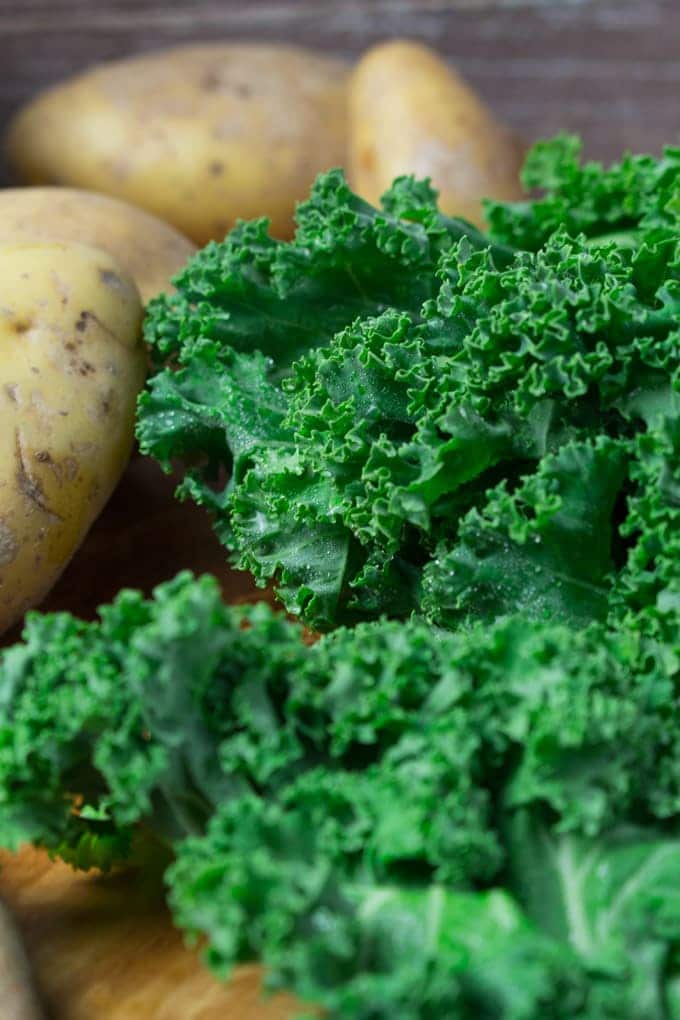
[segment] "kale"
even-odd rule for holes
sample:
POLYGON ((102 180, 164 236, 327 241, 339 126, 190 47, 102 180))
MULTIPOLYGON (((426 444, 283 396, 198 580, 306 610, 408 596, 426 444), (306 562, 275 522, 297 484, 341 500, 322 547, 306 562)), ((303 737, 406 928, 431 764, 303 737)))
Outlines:
POLYGON ((224 977, 238 959, 262 959, 270 987, 291 987, 302 1000, 322 1005, 335 1020, 456 1018, 662 1020, 678 1015, 680 812, 680 629, 668 606, 625 612, 615 630, 595 621, 578 630, 517 615, 450 633, 421 620, 372 622, 337 630, 308 646, 301 625, 276 615, 266 606, 226 607, 214 579, 182 575, 157 589, 152 600, 125 591, 90 624, 66 616, 30 614, 23 641, 0 657, 0 843, 8 847, 34 841, 80 866, 106 865, 131 853, 138 825, 175 856, 167 875, 175 919, 191 935, 207 936, 206 959, 224 977))
MULTIPOLYGON (((235 564, 264 584, 274 581, 286 608, 319 630, 382 616, 405 617, 414 610, 447 627, 497 617, 521 606, 530 616, 578 625, 613 617, 624 606, 671 598, 674 566, 653 563, 651 529, 676 506, 680 459, 672 437, 680 420, 680 243, 677 232, 660 228, 649 209, 668 205, 675 163, 640 157, 639 229, 635 247, 570 235, 566 226, 540 239, 535 251, 512 250, 438 214, 432 191, 408 178, 397 181, 376 211, 352 194, 338 171, 319 178, 310 201, 299 208, 297 237, 289 244, 268 239, 264 223, 244 224, 224 242, 200 252, 177 280, 178 295, 151 303, 146 328, 158 367, 139 406, 139 442, 167 468, 179 460, 186 471, 180 494, 207 506, 235 564), (662 446, 667 482, 660 490, 645 464, 662 446)), ((616 226, 621 170, 583 169, 602 186, 597 210, 608 209, 616 226)), ((529 164, 556 182, 547 152, 566 175, 568 145, 553 142, 553 149, 537 149, 529 164)), ((579 211, 576 184, 560 200, 579 211)))
POLYGON ((642 233, 650 230, 677 233, 680 210, 680 147, 667 147, 661 160, 645 155, 627 155, 618 163, 606 168, 597 162, 581 163, 581 143, 577 136, 563 134, 547 141, 538 142, 528 154, 522 174, 522 183, 528 192, 540 191, 539 196, 522 202, 506 203, 487 201, 485 207, 490 235, 495 241, 525 250, 537 251, 557 229, 564 228, 573 236, 584 234, 593 245, 611 241, 629 247, 636 247, 642 233))

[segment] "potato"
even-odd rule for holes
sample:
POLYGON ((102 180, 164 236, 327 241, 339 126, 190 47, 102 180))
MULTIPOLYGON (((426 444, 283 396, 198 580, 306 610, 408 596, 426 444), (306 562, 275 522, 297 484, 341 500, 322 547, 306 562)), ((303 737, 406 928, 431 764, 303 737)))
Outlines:
POLYGON ((49 241, 64 242, 77 242, 100 248, 112 255, 126 274, 135 280, 144 303, 161 292, 170 290, 169 279, 181 269, 196 249, 194 245, 169 225, 130 204, 106 196, 75 189, 48 187, 10 188, 0 190, 0 244, 49 241))
POLYGON ((223 237, 238 217, 270 216, 275 235, 290 236, 295 201, 306 196, 317 172, 345 162, 345 64, 295 47, 241 43, 230 45, 193 45, 103 65, 44 92, 19 112, 8 129, 8 157, 20 180, 32 184, 61 184, 112 194, 147 209, 172 224, 198 244, 223 237))
POLYGON ((481 198, 512 200, 522 196, 518 178, 524 149, 516 138, 496 122, 488 109, 459 75, 427 47, 419 43, 397 40, 375 46, 367 52, 356 66, 349 85, 349 181, 357 192, 375 205, 397 175, 412 174, 419 178, 430 177, 440 194, 440 209, 451 215, 458 215, 480 226, 483 222, 481 198))
POLYGON ((137 288, 106 252, 80 245, 42 244, 38 245, 7 245, 0 248, 0 343, 4 354, 0 364, 0 419, 3 423, 0 445, 0 631, 8 627, 48 592, 110 495, 126 463, 132 446, 136 395, 143 384, 146 360, 140 333, 142 310, 137 288))

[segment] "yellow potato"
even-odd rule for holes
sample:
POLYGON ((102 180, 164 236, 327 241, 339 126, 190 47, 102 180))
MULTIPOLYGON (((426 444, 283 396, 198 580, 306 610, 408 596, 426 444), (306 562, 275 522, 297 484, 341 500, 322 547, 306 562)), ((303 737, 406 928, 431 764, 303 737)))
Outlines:
POLYGON ((294 47, 240 43, 229 45, 194 45, 103 65, 44 92, 17 114, 10 126, 7 141, 9 159, 22 183, 67 185, 115 195, 151 211, 200 244, 223 237, 237 219, 269 215, 275 235, 290 235, 295 201, 306 197, 317 172, 345 162, 346 124, 346 71, 344 63, 294 47))
POLYGON ((519 141, 493 118, 492 114, 461 77, 429 48, 419 43, 398 40, 374 46, 358 63, 349 84, 349 181, 357 192, 375 205, 397 175, 412 174, 419 178, 430 177, 440 194, 440 208, 448 214, 461 216, 481 226, 483 222, 481 198, 510 200, 522 197, 519 175, 524 150, 519 141))
POLYGON ((142 307, 136 287, 106 252, 80 245, 4 245, 0 251, 0 422, 0 630, 6 629, 29 607, 37 604, 52 586, 111 493, 128 459, 133 439, 135 401, 145 375, 145 354, 140 337, 142 307))
POLYGON ((168 224, 128 203, 102 195, 76 189, 49 187, 0 189, 0 244, 49 241, 64 242, 78 242, 102 249, 112 255, 126 274, 133 278, 145 303, 161 292, 170 289, 169 281, 184 265, 197 248, 168 224))

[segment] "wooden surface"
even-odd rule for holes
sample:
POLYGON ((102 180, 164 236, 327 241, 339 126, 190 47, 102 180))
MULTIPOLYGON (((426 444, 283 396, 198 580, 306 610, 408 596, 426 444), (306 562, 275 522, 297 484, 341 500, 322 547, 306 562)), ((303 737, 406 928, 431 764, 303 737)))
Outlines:
MULTIPOLYGON (((15 108, 42 87, 103 60, 196 39, 239 38, 295 41, 352 58, 381 37, 412 36, 434 45, 455 62, 504 120, 528 140, 566 128, 581 133, 590 156, 614 158, 627 148, 657 152, 663 143, 680 142, 676 105, 680 75, 680 2, 673 0, 460 0, 292 0, 277 2, 219 0, 161 3, 139 0, 0 0, 0 131, 15 108)), ((294 1014, 289 999, 261 1004, 257 969, 243 969, 227 987, 218 986, 175 934, 158 895, 150 895, 130 878, 103 879, 77 875, 31 851, 16 858, 3 857, 0 887, 21 924, 51 1020, 287 1020, 294 1014)), ((124 585, 149 589, 183 567, 216 572, 230 601, 257 597, 247 578, 231 572, 204 516, 195 508, 172 501, 172 485, 153 465, 136 458, 107 509, 49 599, 48 608, 68 609, 86 616, 124 585)))
MULTIPOLYGON (((146 888, 132 874, 105 878, 75 873, 63 864, 54 864, 38 851, 26 851, 16 857, 0 853, 0 893, 19 921, 33 967, 40 978, 40 989, 48 1011, 48 1020, 291 1020, 299 1012, 287 996, 262 998, 258 967, 239 967, 227 986, 219 984, 183 946, 180 936, 172 927, 157 890, 146 888)), ((14 1020, 6 1016, 0 1003, 0 1020, 14 1020)))

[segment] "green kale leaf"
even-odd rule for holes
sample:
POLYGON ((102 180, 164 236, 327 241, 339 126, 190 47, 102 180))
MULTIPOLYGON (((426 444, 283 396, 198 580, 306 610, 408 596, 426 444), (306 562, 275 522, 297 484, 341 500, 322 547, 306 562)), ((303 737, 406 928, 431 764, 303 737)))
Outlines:
POLYGON ((671 605, 655 618, 627 603, 616 630, 597 622, 576 629, 516 615, 454 631, 439 630, 422 620, 383 620, 335 630, 308 647, 301 627, 265 607, 225 607, 215 580, 181 575, 147 598, 125 591, 93 623, 81 624, 65 615, 30 615, 23 641, 0 654, 0 845, 36 842, 77 866, 106 868, 132 853, 139 825, 162 854, 176 857, 167 875, 174 916, 190 935, 207 936, 207 960, 222 976, 240 959, 262 959, 271 987, 290 987, 304 1000, 324 1006, 333 1020, 401 1016, 416 1020, 545 1020, 666 1020, 678 1014, 680 919, 676 890, 680 876, 680 627, 671 605))
POLYGON ((536 143, 528 154, 522 174, 523 185, 529 193, 537 189, 542 193, 538 198, 515 203, 487 202, 485 210, 491 237, 508 245, 526 250, 538 250, 557 229, 564 228, 573 236, 584 234, 594 243, 614 241, 625 246, 636 246, 641 231, 652 228, 677 232, 680 209, 680 148, 668 147, 660 160, 644 155, 627 155, 618 163, 606 168, 595 162, 581 164, 581 142, 576 136, 560 135, 553 139, 536 143))
MULTIPOLYGON (((640 462, 675 420, 680 369, 680 245, 675 234, 648 228, 632 250, 610 242, 597 247, 560 229, 534 253, 494 247, 438 214, 430 191, 405 178, 395 184, 381 211, 365 206, 336 172, 318 180, 311 201, 301 207, 295 241, 267 243, 259 224, 257 255, 249 248, 250 227, 199 254, 177 281, 180 295, 151 305, 146 329, 161 366, 140 402, 139 433, 141 445, 166 467, 178 459, 186 470, 180 494, 207 506, 234 562, 264 584, 274 581, 286 608, 319 630, 380 616, 424 612, 438 625, 453 626, 478 616, 492 620, 520 606, 532 616, 577 624, 609 616, 611 601, 651 599, 652 587, 633 566, 633 545, 654 545, 639 508, 651 500, 654 480, 640 462), (247 293, 248 326, 242 326, 241 294, 247 293)), ((667 485, 656 498, 661 515, 675 497, 667 485)), ((668 450, 666 474, 678 473, 677 448, 668 450)))

